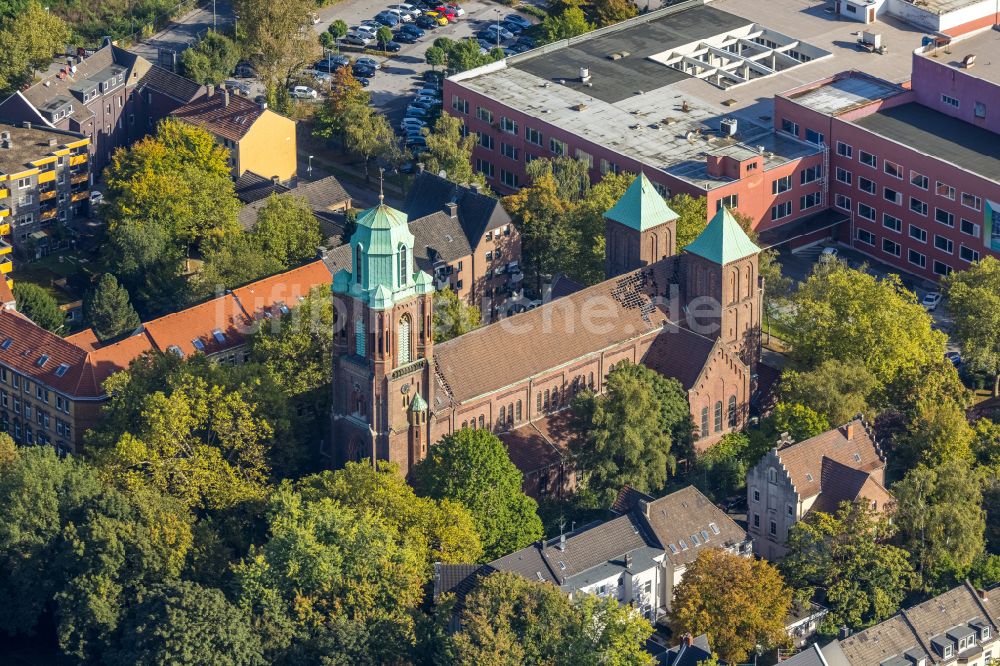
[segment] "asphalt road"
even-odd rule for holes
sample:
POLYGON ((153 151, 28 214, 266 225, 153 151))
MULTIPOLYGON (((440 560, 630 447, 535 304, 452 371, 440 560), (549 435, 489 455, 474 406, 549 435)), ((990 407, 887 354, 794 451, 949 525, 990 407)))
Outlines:
POLYGON ((132 46, 130 50, 152 62, 157 63, 160 49, 171 50, 179 53, 193 44, 208 30, 216 26, 221 29, 231 24, 234 19, 232 4, 229 0, 208 0, 208 1, 177 18, 170 26, 147 39, 132 46))

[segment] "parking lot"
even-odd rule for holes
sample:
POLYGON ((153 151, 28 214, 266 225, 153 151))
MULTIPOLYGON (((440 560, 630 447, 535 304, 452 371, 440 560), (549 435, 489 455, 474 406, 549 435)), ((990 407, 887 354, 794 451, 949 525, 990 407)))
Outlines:
MULTIPOLYGON (((442 37, 458 40, 473 36, 476 32, 497 21, 498 13, 501 18, 516 12, 508 6, 482 0, 470 0, 460 3, 465 12, 456 22, 425 31, 425 35, 414 44, 402 44, 401 49, 390 58, 377 58, 383 67, 371 80, 368 90, 371 94, 373 104, 388 117, 393 126, 397 127, 413 94, 420 86, 424 72, 432 69, 425 62, 425 52, 435 39, 442 37)), ((375 2, 371 0, 345 0, 334 5, 317 10, 320 20, 314 27, 318 33, 325 31, 332 21, 340 18, 351 27, 358 25, 362 20, 370 19, 394 2, 375 2)), ((530 22, 536 23, 537 19, 526 16, 530 22)), ((345 51, 345 55, 356 55, 345 51)))

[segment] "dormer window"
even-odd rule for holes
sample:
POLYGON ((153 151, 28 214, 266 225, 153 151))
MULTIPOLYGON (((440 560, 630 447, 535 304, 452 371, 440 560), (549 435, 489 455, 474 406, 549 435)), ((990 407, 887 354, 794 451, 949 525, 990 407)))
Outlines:
POLYGON ((953 649, 952 645, 947 645, 946 647, 945 645, 943 652, 943 656, 946 658, 950 658, 953 654, 953 649))
POLYGON ((983 626, 981 629, 981 640, 986 641, 984 640, 989 640, 991 635, 991 631, 989 626, 983 626))

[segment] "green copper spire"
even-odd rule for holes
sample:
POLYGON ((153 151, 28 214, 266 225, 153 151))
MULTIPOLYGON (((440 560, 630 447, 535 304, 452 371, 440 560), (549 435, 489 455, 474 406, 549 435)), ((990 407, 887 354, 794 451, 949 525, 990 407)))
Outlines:
POLYGON ((720 265, 724 265, 761 252, 760 248, 753 243, 727 208, 723 206, 716 214, 697 238, 683 249, 688 252, 702 257, 720 265))
POLYGON ((386 205, 381 194, 379 204, 362 212, 356 220, 357 228, 350 240, 351 252, 351 270, 347 278, 339 272, 334 281, 333 290, 339 293, 345 292, 365 301, 374 309, 387 309, 397 302, 418 293, 427 293, 427 285, 432 284, 429 276, 424 277, 423 272, 414 272, 413 255, 414 237, 408 227, 407 214, 386 205))
POLYGON ((427 411, 428 406, 424 399, 423 399, 418 391, 414 396, 411 403, 410 407, 410 411, 415 412, 427 411))
POLYGON ((674 211, 670 209, 663 197, 656 191, 655 187, 644 174, 640 173, 634 180, 620 199, 603 215, 607 218, 638 231, 644 231, 670 221, 676 220, 678 216, 674 211))

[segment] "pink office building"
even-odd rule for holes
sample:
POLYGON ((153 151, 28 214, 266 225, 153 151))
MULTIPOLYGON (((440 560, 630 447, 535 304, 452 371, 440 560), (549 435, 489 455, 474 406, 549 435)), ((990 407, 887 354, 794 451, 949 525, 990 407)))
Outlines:
POLYGON ((844 38, 853 38, 857 22, 793 14, 786 0, 774 0, 767 11, 781 16, 782 33, 768 27, 760 3, 691 1, 452 77, 445 82, 445 109, 478 136, 472 162, 498 193, 510 193, 526 183, 526 164, 540 157, 568 156, 588 162, 593 182, 609 172, 643 172, 664 196, 681 193, 707 197, 709 218, 724 205, 752 218, 763 245, 801 245, 832 238, 915 275, 932 279, 1000 250, 1000 34, 990 29, 951 43, 945 35, 928 36, 911 26, 874 25, 891 46, 883 56, 864 53, 844 38))
POLYGON ((911 85, 899 86, 855 72, 848 72, 783 93, 775 98, 775 130, 793 135, 820 134, 829 151, 829 205, 847 216, 850 223, 837 229, 837 238, 878 259, 907 272, 933 279, 962 268, 988 254, 1000 255, 1000 32, 989 30, 945 46, 930 45, 914 52, 911 85))

